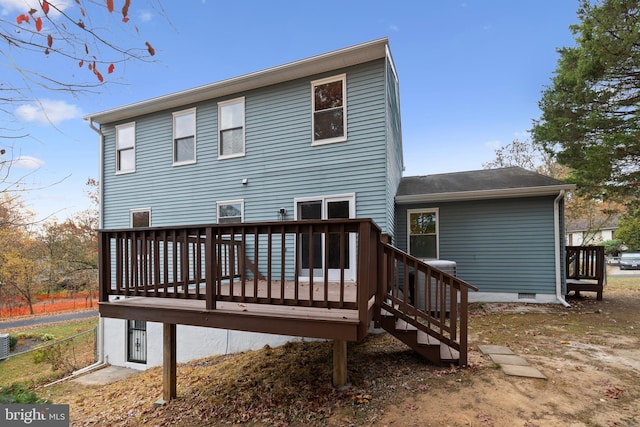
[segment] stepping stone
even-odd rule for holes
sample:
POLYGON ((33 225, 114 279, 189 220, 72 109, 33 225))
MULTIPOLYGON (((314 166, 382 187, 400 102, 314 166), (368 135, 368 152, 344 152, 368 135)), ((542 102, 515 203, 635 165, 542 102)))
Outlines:
POLYGON ((504 373, 508 375, 515 376, 543 379, 547 379, 539 370, 530 366, 508 365, 501 365, 501 368, 504 373))
POLYGON ((490 358, 491 358, 493 362, 499 365, 512 365, 525 366, 529 366, 528 361, 521 357, 516 355, 504 354, 490 354, 490 358))
POLYGON ((492 345, 479 345, 478 347, 480 351, 484 354, 497 354, 510 355, 514 355, 513 351, 508 348, 504 346, 492 345))

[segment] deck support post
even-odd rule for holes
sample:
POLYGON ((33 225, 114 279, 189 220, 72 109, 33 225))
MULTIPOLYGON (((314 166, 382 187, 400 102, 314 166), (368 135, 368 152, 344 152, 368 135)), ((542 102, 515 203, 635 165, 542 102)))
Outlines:
POLYGON ((343 340, 333 340, 333 386, 343 386, 347 384, 347 342, 343 340))
POLYGON ((163 400, 167 402, 177 397, 176 388, 177 378, 176 359, 176 324, 163 323, 163 400))

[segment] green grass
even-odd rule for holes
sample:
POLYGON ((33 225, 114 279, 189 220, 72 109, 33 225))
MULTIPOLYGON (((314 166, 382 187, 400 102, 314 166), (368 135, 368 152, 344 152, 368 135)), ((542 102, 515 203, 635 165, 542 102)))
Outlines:
MULTIPOLYGON (((63 363, 56 370, 48 360, 39 363, 35 362, 37 351, 15 356, 0 362, 0 385, 6 386, 17 383, 22 383, 29 387, 45 384, 65 376, 73 370, 93 363, 94 343, 94 334, 88 333, 58 346, 60 353, 41 351, 39 356, 57 356, 63 363)), ((24 337, 39 338, 46 334, 54 336, 56 341, 65 338, 73 336, 83 331, 91 330, 97 326, 97 318, 63 322, 41 326, 34 326, 14 329, 6 332, 24 337)), ((42 344, 48 344, 54 341, 47 341, 42 344)))
POLYGON ((40 398, 32 391, 28 389, 23 385, 18 383, 7 387, 0 386, 0 404, 34 404, 49 403, 45 400, 40 398))
MULTIPOLYGON (((640 277, 618 276, 615 277, 609 276, 607 278, 607 286, 617 289, 624 290, 640 290, 640 277)), ((606 294, 606 288, 605 291, 606 294)))

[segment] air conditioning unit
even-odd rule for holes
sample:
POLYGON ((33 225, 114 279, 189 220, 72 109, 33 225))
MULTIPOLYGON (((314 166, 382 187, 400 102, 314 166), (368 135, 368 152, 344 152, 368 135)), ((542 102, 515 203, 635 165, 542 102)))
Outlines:
POLYGON ((10 347, 10 339, 9 334, 0 334, 0 360, 3 360, 8 358, 9 357, 10 347))
POLYGON ((455 261, 443 260, 428 260, 423 262, 427 264, 453 276, 456 276, 457 265, 455 261))
MULTIPOLYGON (((427 300, 425 295, 426 287, 424 275, 420 274, 417 281, 416 294, 416 305, 419 309, 431 312, 435 315, 438 311, 439 307, 435 299, 444 297, 445 301, 445 310, 448 314, 450 311, 450 299, 448 290, 445 291, 445 296, 436 291, 436 281, 433 277, 431 280, 431 294, 430 299, 431 303, 431 307, 426 307, 425 304, 427 300)), ((457 265, 455 261, 441 260, 427 260, 423 261, 430 266, 438 269, 443 272, 453 276, 456 276, 457 265)))

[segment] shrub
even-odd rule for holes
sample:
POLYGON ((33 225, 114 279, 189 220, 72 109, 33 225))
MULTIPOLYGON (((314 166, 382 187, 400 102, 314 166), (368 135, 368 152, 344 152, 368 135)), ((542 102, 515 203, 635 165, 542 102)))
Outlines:
POLYGON ((9 341, 10 351, 14 351, 15 348, 18 342, 18 337, 13 335, 9 335, 9 341))
POLYGON ((622 251, 621 247, 623 244, 622 240, 618 239, 609 240, 599 243, 598 242, 598 246, 604 246, 604 251, 607 256, 618 256, 621 251, 622 251))
POLYGON ((50 403, 47 401, 40 398, 33 392, 24 385, 20 383, 15 383, 9 386, 0 386, 0 404, 35 404, 50 403))
POLYGON ((44 333, 46 334, 41 335, 40 339, 43 341, 51 341, 56 339, 57 338, 53 335, 48 333, 44 333))

